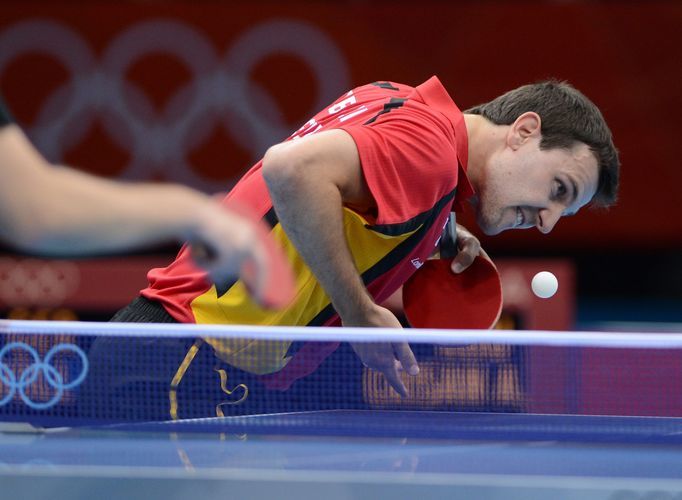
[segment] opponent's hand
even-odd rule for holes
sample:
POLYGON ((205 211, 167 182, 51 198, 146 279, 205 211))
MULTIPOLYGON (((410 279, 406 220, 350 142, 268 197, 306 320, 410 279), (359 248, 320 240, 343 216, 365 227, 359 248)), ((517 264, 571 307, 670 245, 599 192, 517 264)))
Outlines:
POLYGON ((482 248, 479 239, 461 225, 457 225, 457 240, 458 252, 451 264, 452 271, 457 274, 460 273, 469 267, 473 262, 476 257, 480 255, 486 258, 489 258, 486 253, 482 248))
MULTIPOLYGON (((215 203, 205 209, 199 218, 201 220, 190 240, 192 247, 192 257, 198 265, 206 270, 210 279, 215 283, 239 276, 242 267, 248 259, 253 261, 253 265, 260 272, 267 270, 267 264, 264 260, 264 253, 260 247, 253 222, 242 216, 215 203)), ((254 283, 254 289, 259 290, 258 284, 254 283)))
MULTIPOLYGON (((419 368, 415 357, 408 343, 398 342, 386 343, 374 342, 370 343, 360 342, 353 342, 351 346, 362 362, 368 368, 381 372, 386 378, 391 387, 399 394, 404 397, 408 396, 408 391, 400 376, 401 372, 405 371, 412 376, 419 374, 419 368)), ((374 305, 369 313, 353 319, 343 319, 343 326, 383 327, 401 328, 400 323, 393 313, 381 306, 374 305)))
POLYGON ((244 283, 256 302, 266 307, 285 307, 293 292, 293 280, 288 269, 282 269, 286 264, 281 252, 271 244, 267 249, 269 235, 266 228, 256 219, 240 211, 228 209, 216 203, 208 206, 199 218, 201 222, 190 240, 192 257, 198 265, 206 270, 210 279, 216 283, 223 282, 238 276, 244 283), (284 288, 277 293, 268 289, 268 285, 284 288), (273 276, 278 276, 278 283, 272 285, 273 276))

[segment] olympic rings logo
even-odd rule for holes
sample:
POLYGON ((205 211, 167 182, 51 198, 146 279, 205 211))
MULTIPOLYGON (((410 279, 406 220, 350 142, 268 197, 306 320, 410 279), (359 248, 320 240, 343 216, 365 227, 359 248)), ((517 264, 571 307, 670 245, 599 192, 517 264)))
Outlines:
POLYGON ((14 307, 32 305, 59 306, 76 291, 80 282, 80 271, 76 264, 66 261, 50 261, 10 257, 0 257, 0 303, 14 307))
POLYGON ((46 354, 44 361, 41 361, 39 354, 34 348, 22 342, 12 342, 5 345, 0 351, 0 382, 9 389, 8 393, 0 399, 0 406, 8 404, 18 392, 21 399, 26 405, 35 410, 42 410, 50 408, 60 401, 65 391, 76 387, 84 381, 89 369, 89 363, 86 355, 78 346, 64 343, 53 346, 46 354), (58 369, 52 364, 53 358, 61 353, 74 353, 80 358, 81 366, 80 374, 69 382, 65 382, 64 378, 58 369), (56 392, 49 400, 42 402, 37 402, 31 399, 27 393, 27 389, 38 380, 41 372, 45 381, 56 392), (12 351, 26 352, 33 362, 23 369, 19 374, 15 374, 11 367, 5 363, 5 358, 9 356, 12 351))
POLYGON ((216 125, 223 124, 234 142, 251 153, 253 162, 270 146, 288 136, 290 131, 274 97, 250 77, 258 64, 273 55, 285 53, 294 56, 310 68, 318 86, 311 116, 339 96, 348 87, 349 75, 346 60, 334 42, 318 28, 306 22, 288 19, 269 20, 253 27, 238 38, 224 56, 218 54, 211 40, 189 25, 174 20, 153 20, 134 24, 114 38, 99 57, 86 40, 64 24, 51 20, 38 19, 19 22, 0 32, 0 77, 11 61, 27 53, 41 53, 57 60, 70 74, 70 79, 47 97, 37 116, 37 123, 27 131, 40 150, 52 161, 60 161, 69 148, 81 142, 92 127, 96 118, 116 145, 130 154, 130 160, 120 177, 132 179, 150 178, 161 171, 165 178, 209 191, 225 187, 192 171, 187 156, 192 149, 208 140, 216 125), (127 80, 126 75, 131 66, 149 53, 166 53, 178 59, 190 73, 191 79, 169 98, 165 109, 157 110, 142 88, 127 80))

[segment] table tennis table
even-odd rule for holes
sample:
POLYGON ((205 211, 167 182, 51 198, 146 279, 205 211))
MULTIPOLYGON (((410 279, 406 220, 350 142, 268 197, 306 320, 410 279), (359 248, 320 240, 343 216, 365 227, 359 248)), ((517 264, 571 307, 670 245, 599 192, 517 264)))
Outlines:
POLYGON ((39 432, 5 432, 0 435, 0 499, 146 499, 230 498, 363 499, 479 499, 645 499, 650 500, 682 498, 682 418, 628 417, 391 411, 337 410, 43 430, 39 432))

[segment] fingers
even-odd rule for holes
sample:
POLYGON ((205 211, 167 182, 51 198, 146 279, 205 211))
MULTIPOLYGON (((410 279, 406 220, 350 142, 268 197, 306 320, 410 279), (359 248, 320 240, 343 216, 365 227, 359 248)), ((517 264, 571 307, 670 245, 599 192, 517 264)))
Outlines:
POLYGON ((451 265, 451 269, 453 273, 458 274, 462 272, 470 266, 473 262, 476 256, 472 256, 468 253, 460 252, 453 260, 451 265))
POLYGON ((392 344, 395 357, 389 365, 380 370, 384 375, 391 386, 401 397, 407 397, 409 394, 405 385, 401 378, 400 374, 403 370, 413 377, 419 374, 419 368, 415 356, 407 343, 396 343, 392 344))
POLYGON ((398 363, 391 363, 390 366, 386 366, 384 369, 380 370, 381 372, 386 378, 388 382, 395 391, 402 397, 407 397, 408 393, 407 389, 400 376, 400 372, 398 368, 398 363))
POLYGON ((207 268, 211 265, 211 263, 215 258, 215 253, 210 246, 200 241, 194 241, 190 243, 190 252, 192 257, 198 266, 202 267, 207 268))
POLYGON ((189 247, 190 254, 195 264, 206 271, 212 282, 219 283, 236 276, 237 272, 236 266, 240 263, 236 258, 232 258, 230 262, 226 263, 226 257, 222 249, 213 246, 209 240, 196 240, 190 242, 189 247))
MULTIPOLYGON (((226 208, 216 202, 211 201, 203 207, 198 216, 198 224, 193 233, 189 238, 191 256, 197 265, 203 268, 214 282, 219 282, 238 275, 245 260, 252 255, 256 240, 254 224, 244 216, 226 208)), ((261 264, 255 263, 256 267, 261 264)))
POLYGON ((394 343, 393 346, 394 351, 398 360, 401 364, 404 370, 409 374, 413 376, 417 375, 419 372, 419 368, 415 356, 410 348, 408 343, 394 343))
POLYGON ((458 254, 453 260, 451 264, 452 271, 457 274, 462 272, 472 264, 474 260, 482 251, 479 240, 475 236, 465 229, 459 226, 457 230, 457 238, 459 250, 458 254))
POLYGON ((406 371, 413 376, 419 373, 418 365, 415 357, 407 343, 351 343, 351 345, 360 359, 366 367, 379 372, 383 374, 389 384, 400 396, 405 397, 409 394, 407 388, 401 378, 401 372, 406 371))

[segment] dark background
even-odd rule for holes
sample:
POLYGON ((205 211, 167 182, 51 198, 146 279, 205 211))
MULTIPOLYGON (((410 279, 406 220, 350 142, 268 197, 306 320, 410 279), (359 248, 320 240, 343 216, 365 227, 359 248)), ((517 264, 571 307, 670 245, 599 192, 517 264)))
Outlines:
MULTIPOLYGON (((549 77, 569 80, 599 105, 611 127, 622 158, 622 185, 619 204, 610 210, 586 211, 562 221, 549 237, 533 231, 510 232, 483 242, 493 258, 560 258, 575 263, 579 325, 600 321, 682 322, 682 221, 680 203, 681 170, 679 160, 682 63, 682 3, 675 1, 393 1, 199 2, 165 1, 136 2, 60 1, 2 2, 0 13, 0 89, 21 124, 48 158, 102 175, 123 179, 185 182, 208 192, 225 192, 265 148, 299 127, 319 108, 353 86, 381 79, 417 84, 436 73, 462 110, 525 83, 549 77), (215 109, 201 116, 189 130, 180 158, 154 143, 153 133, 143 141, 156 155, 139 155, 131 141, 131 124, 118 113, 123 106, 148 132, 158 126, 167 131, 178 121, 172 107, 184 89, 192 102, 201 94, 190 87, 199 77, 224 75, 215 88, 215 109), (133 44, 118 67, 111 63, 110 51, 137 30, 149 47, 133 44), (79 78, 98 97, 74 114, 74 80, 79 78), (95 90, 123 80, 127 104, 105 102, 112 95, 95 90), (190 32, 188 39, 157 31, 158 23, 169 23, 190 32), (215 54, 212 62, 199 62, 201 50, 192 48, 191 39, 215 54), (235 94, 235 82, 243 82, 250 90, 235 94), (253 122, 254 115, 267 118, 273 127, 253 122), (86 61, 73 58, 80 50, 90 54, 86 61), (70 118, 57 128, 54 124, 64 115, 70 118), (184 61, 176 54, 185 51, 190 56, 184 61), (258 44, 265 48, 258 54, 252 48, 258 44)), ((166 247, 153 251, 174 252, 166 247)))

